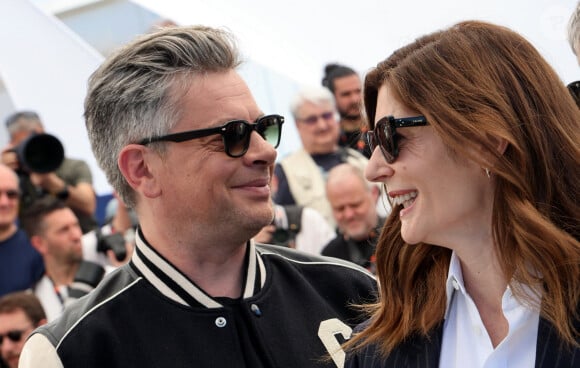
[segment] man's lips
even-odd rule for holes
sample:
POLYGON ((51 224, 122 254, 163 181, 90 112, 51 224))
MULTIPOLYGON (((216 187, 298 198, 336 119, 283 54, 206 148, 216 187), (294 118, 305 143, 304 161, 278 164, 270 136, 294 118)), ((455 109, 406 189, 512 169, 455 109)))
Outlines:
POLYGON ((270 178, 259 178, 261 179, 256 179, 240 184, 234 186, 234 188, 256 187, 261 187, 268 186, 270 182, 270 178))

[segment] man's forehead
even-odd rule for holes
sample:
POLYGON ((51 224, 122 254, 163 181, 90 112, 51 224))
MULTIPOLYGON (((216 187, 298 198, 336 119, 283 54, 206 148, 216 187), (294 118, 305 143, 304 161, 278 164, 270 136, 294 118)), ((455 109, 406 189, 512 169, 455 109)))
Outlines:
POLYGON ((342 77, 335 79, 334 88, 335 86, 335 91, 346 89, 350 90, 353 89, 361 89, 362 84, 360 79, 358 75, 354 74, 351 75, 342 77))
POLYGON ((327 101, 305 101, 299 108, 299 110, 304 111, 302 112, 307 111, 323 109, 325 110, 328 109, 332 109, 332 103, 327 101))
POLYGON ((6 311, 0 312, 0 332, 4 332, 3 330, 12 328, 13 326, 24 327, 19 325, 26 322, 30 322, 30 320, 22 308, 17 308, 10 311, 6 311))
POLYGON ((5 170, 10 170, 12 169, 3 168, 1 169, 0 170, 0 188, 6 190, 18 189, 18 182, 15 175, 17 175, 13 172, 9 172, 5 170))
POLYGON ((235 70, 222 71, 224 72, 209 73, 197 78, 190 84, 189 88, 183 98, 184 107, 186 111, 183 121, 188 122, 200 123, 200 128, 222 123, 229 120, 240 119, 248 119, 253 120, 263 115, 246 83, 235 70))

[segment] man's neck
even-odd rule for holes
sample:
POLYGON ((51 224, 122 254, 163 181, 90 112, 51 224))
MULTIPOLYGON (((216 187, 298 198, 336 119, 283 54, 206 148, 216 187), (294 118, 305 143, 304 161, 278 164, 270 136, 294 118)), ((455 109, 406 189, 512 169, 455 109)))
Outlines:
POLYGON ((190 257, 189 265, 181 264, 175 265, 209 295, 213 297, 228 297, 234 299, 240 297, 243 292, 243 276, 245 273, 244 268, 246 267, 245 258, 247 249, 247 245, 231 248, 226 252, 209 252, 204 255, 202 251, 190 257), (217 257, 214 256, 221 253, 221 256, 217 257))
POLYGON ((56 264, 52 262, 45 260, 46 273, 56 287, 67 286, 73 283, 75 276, 80 264, 79 263, 61 264, 56 264))
POLYGON ((2 242, 8 239, 15 234, 18 229, 16 225, 17 224, 12 223, 4 226, 0 226, 0 242, 2 242))

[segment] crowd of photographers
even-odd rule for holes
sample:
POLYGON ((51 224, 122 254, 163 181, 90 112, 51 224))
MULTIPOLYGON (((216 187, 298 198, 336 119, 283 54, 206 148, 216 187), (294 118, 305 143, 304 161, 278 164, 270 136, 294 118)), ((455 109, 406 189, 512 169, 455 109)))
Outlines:
POLYGON ((32 111, 20 111, 9 116, 5 121, 10 141, 2 150, 0 166, 0 286, 2 330, 9 329, 2 341, 2 355, 0 366, 16 367, 26 331, 22 327, 28 319, 29 330, 43 323, 56 319, 67 305, 91 291, 108 272, 128 261, 131 257, 136 223, 130 216, 130 212, 121 201, 114 212, 104 224, 98 224, 95 217, 96 196, 92 183, 92 175, 88 166, 84 161, 66 157, 63 145, 59 139, 46 132, 38 114, 32 111), (38 306, 42 312, 42 318, 36 317, 38 306))
POLYGON ((98 225, 95 217, 96 195, 92 185, 92 177, 89 167, 84 161, 66 157, 62 143, 54 136, 45 132, 39 115, 32 111, 19 111, 6 118, 6 126, 10 139, 9 143, 2 151, 2 161, 0 165, 0 270, 0 295, 22 290, 31 290, 39 299, 50 321, 57 317, 67 303, 85 294, 97 285, 107 271, 128 261, 133 248, 131 239, 135 224, 129 217, 129 210, 121 205, 107 223, 98 225))

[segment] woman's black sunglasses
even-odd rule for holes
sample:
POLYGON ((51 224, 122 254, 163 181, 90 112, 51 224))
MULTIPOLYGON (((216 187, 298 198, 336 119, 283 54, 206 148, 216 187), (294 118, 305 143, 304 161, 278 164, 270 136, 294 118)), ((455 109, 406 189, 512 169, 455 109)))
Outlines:
POLYGON ((398 143, 399 137, 396 130, 398 128, 421 126, 428 125, 427 119, 423 116, 400 118, 395 119, 393 116, 388 116, 380 119, 376 124, 374 130, 366 132, 367 140, 372 153, 378 145, 388 164, 389 163, 393 163, 396 159, 399 153, 398 143))
POLYGON ((253 124, 243 120, 236 120, 230 121, 221 126, 213 128, 193 130, 144 139, 138 144, 145 145, 155 142, 167 141, 176 142, 182 142, 211 135, 218 134, 222 136, 226 154, 231 157, 241 157, 247 152, 250 142, 251 134, 254 130, 270 144, 277 148, 280 142, 282 127, 284 121, 284 117, 280 115, 268 115, 258 118, 253 124))

